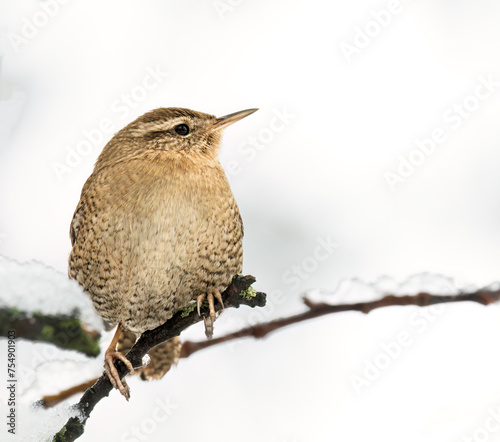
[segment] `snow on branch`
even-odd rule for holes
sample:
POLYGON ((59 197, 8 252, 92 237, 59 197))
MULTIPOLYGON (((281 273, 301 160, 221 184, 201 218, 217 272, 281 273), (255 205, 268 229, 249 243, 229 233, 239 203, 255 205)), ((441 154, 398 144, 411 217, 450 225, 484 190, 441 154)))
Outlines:
POLYGON ((10 330, 15 330, 17 335, 23 339, 50 343, 60 348, 80 351, 86 355, 94 357, 100 354, 99 341, 103 325, 102 320, 93 307, 92 302, 75 280, 68 279, 67 275, 36 261, 22 262, 0 255, 0 336, 6 337, 10 330))

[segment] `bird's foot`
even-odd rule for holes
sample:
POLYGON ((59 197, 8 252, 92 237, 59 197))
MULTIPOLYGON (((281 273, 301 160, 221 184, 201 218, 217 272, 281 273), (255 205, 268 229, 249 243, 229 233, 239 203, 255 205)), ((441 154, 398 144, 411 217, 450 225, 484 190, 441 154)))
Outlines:
POLYGON ((120 378, 119 374, 114 364, 115 360, 121 360, 129 370, 130 375, 134 373, 133 367, 130 361, 120 352, 114 350, 110 348, 108 348, 105 353, 105 358, 104 367, 110 381, 114 388, 118 389, 128 402, 130 395, 130 390, 125 380, 120 378))
POLYGON ((209 316, 204 318, 205 329, 205 333, 208 339, 211 339, 213 335, 213 325, 217 317, 215 309, 214 300, 216 299, 221 305, 222 309, 224 309, 224 306, 221 294, 217 289, 212 292, 208 293, 208 295, 204 294, 197 296, 197 307, 198 315, 201 316, 200 309, 204 300, 207 299, 209 307, 209 316))

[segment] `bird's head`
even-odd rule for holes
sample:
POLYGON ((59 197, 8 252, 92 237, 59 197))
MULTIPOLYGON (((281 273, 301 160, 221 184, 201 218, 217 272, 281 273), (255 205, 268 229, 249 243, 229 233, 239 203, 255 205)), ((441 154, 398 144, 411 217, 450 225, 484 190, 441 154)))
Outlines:
POLYGON ((114 161, 140 156, 142 152, 161 151, 167 151, 185 154, 195 153, 217 158, 220 144, 222 130, 237 121, 255 112, 258 109, 250 109, 234 113, 218 118, 212 115, 183 108, 158 108, 141 116, 118 132, 108 144, 103 151, 100 159, 107 163, 114 161))

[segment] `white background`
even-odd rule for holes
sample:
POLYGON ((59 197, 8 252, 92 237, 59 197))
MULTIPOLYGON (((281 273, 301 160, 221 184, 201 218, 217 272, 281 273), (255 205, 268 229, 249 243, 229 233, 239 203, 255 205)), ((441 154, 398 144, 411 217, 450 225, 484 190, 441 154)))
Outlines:
MULTIPOLYGON (((315 1, 150 1, 146 4, 124 0, 0 2, 1 50, 0 95, 0 254, 22 262, 37 260, 65 274, 69 249, 68 227, 82 186, 103 146, 115 131, 146 111, 163 106, 187 107, 219 116, 255 106, 261 110, 226 130, 221 155, 245 223, 245 272, 257 276, 256 288, 274 294, 264 314, 243 309, 225 312, 216 324, 216 336, 258 319, 266 320, 304 310, 299 299, 309 289, 344 290, 326 297, 332 302, 348 302, 362 296, 382 294, 380 287, 395 287, 392 281, 369 285, 385 274, 400 282, 421 272, 446 275, 456 282, 422 276, 404 287, 408 293, 424 288, 453 292, 455 287, 487 285, 497 280, 500 263, 500 160, 498 114, 500 107, 500 4, 492 0, 376 1, 337 2, 315 1), (446 140, 424 155, 415 142, 429 138, 440 128, 446 140), (391 188, 386 178, 409 159, 419 162, 391 188), (336 243, 336 248, 318 260, 315 251, 322 240, 336 243), (97 141, 81 154, 88 133, 93 133, 97 141), (113 128, 107 133, 98 132, 106 120, 113 128), (290 115, 276 127, 276 113, 290 115), (457 118, 458 106, 465 106, 466 117, 457 118), (161 72, 156 81, 147 78, 151 71, 161 72), (366 282, 340 283, 356 277, 366 282), (489 81, 492 92, 478 85, 489 81), (257 137, 259 149, 248 143, 257 137)), ((204 351, 181 363, 160 382, 145 383, 131 378, 132 399, 128 404, 115 392, 95 408, 81 440, 271 441, 286 442, 345 440, 425 441, 500 440, 500 424, 492 417, 500 406, 499 308, 466 304, 437 309, 389 308, 366 316, 356 313, 331 316, 285 329, 259 343, 249 340, 204 351), (372 381, 358 392, 351 381, 403 334, 408 333, 411 341, 372 381), (158 400, 176 405, 165 421, 155 420, 158 400), (143 430, 140 438, 130 436, 133 426, 143 430)), ((49 392, 86 380, 87 371, 72 371, 73 380, 53 372, 43 387, 49 392)), ((191 339, 204 339, 201 326, 185 333, 191 339)), ((19 425, 28 441, 29 422, 20 414, 19 425)), ((19 343, 19 353, 28 354, 35 347, 19 343)))

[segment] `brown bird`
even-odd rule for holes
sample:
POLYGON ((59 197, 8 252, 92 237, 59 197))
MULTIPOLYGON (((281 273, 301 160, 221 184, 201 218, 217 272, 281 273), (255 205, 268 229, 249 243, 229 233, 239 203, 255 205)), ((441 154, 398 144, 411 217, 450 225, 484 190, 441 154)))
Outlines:
POLYGON ((69 259, 69 276, 77 281, 90 296, 97 311, 108 323, 119 326, 105 355, 105 368, 112 384, 128 399, 129 389, 120 379, 114 364, 115 359, 121 359, 133 373, 133 367, 123 354, 115 350, 122 330, 138 335, 162 324, 172 317, 175 312, 193 302, 197 303, 199 314, 201 303, 207 299, 210 315, 205 319, 206 337, 211 337, 215 318, 214 301, 222 302, 220 293, 229 285, 234 275, 242 272, 242 248, 243 226, 240 214, 226 176, 218 159, 222 129, 256 111, 252 108, 219 118, 211 115, 181 108, 159 108, 143 115, 115 134, 99 156, 92 174, 85 183, 71 225, 70 233, 72 248, 69 259))

